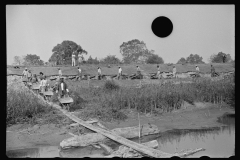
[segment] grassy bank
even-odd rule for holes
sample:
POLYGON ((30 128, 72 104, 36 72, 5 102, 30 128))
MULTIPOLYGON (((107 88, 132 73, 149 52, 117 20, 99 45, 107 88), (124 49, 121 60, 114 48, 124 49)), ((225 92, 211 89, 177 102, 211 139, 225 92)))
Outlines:
MULTIPOLYGON (((209 79, 200 78, 202 79, 194 83, 187 83, 173 84, 170 82, 160 85, 162 83, 154 84, 149 84, 145 85, 140 88, 130 87, 139 83, 139 80, 127 81, 93 81, 99 87, 95 87, 90 84, 88 88, 88 81, 66 81, 70 91, 70 96, 74 99, 74 103, 71 106, 70 111, 80 111, 79 115, 82 119, 97 118, 104 121, 121 120, 125 120, 128 115, 124 113, 125 109, 135 110, 145 114, 150 113, 161 114, 179 109, 185 101, 191 104, 195 102, 208 102, 216 104, 227 104, 230 106, 235 107, 235 86, 234 79, 224 79, 217 81, 212 81, 209 79), (126 86, 122 83, 128 84, 126 86)), ((34 95, 21 85, 15 82, 8 82, 7 91, 7 124, 13 124, 24 121, 32 121, 33 117, 37 117, 40 115, 48 114, 54 110, 39 101, 34 95)), ((52 102, 57 102, 57 98, 55 94, 52 98, 52 102)), ((57 122, 62 123, 59 119, 57 122)))
MULTIPOLYGON (((53 67, 42 66, 38 66, 34 67, 34 66, 27 67, 31 70, 33 74, 39 74, 39 72, 43 72, 46 76, 57 75, 58 73, 58 66, 53 67)), ((215 67, 216 72, 228 72, 233 71, 235 70, 233 64, 230 63, 222 64, 217 63, 212 65, 215 67)), ((83 74, 96 75, 97 75, 97 69, 98 65, 83 64, 81 67, 83 74)), ((118 72, 118 65, 114 65, 110 68, 107 67, 107 65, 99 65, 102 69, 102 74, 105 75, 116 75, 118 72)), ((195 71, 195 65, 186 64, 188 65, 186 65, 176 64, 177 72, 180 73, 185 73, 191 71, 195 71)), ((139 64, 139 66, 144 73, 156 73, 157 71, 157 65, 149 64, 139 64)), ((63 75, 76 75, 77 73, 77 67, 67 66, 59 66, 61 68, 63 75)), ((128 74, 129 75, 136 73, 136 65, 120 65, 122 69, 124 74, 128 74)), ((16 74, 21 75, 24 69, 24 66, 19 69, 15 69, 12 67, 8 67, 10 68, 7 68, 9 74, 16 74)), ((210 64, 199 64, 200 72, 205 73, 210 73, 210 64)), ((169 66, 165 64, 160 64, 159 66, 163 72, 172 72, 172 70, 173 66, 169 66)))

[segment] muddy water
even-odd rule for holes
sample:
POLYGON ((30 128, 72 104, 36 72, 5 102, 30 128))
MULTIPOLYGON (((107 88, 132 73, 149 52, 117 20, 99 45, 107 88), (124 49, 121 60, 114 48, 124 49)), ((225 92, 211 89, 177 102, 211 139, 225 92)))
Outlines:
POLYGON ((169 153, 174 153, 174 152, 192 148, 203 148, 207 150, 203 151, 194 154, 188 157, 199 157, 203 156, 214 157, 229 157, 235 154, 235 117, 234 115, 230 115, 219 118, 218 122, 222 123, 227 125, 226 126, 219 128, 212 128, 197 130, 173 130, 165 133, 160 137, 158 139, 159 145, 158 149, 169 153))
MULTIPOLYGON (((214 157, 229 157, 235 154, 235 115, 226 115, 222 117, 217 121, 226 125, 222 127, 212 128, 206 128, 195 130, 172 130, 156 135, 146 136, 141 139, 141 143, 156 139, 158 140, 159 145, 158 149, 165 152, 170 153, 187 149, 201 148, 205 148, 206 150, 194 154, 188 157, 199 157, 203 156, 214 157)), ((8 157, 29 157, 33 158, 58 157, 80 158, 87 157, 102 157, 108 154, 106 152, 103 148, 97 148, 93 146, 84 147, 65 150, 60 150, 58 146, 43 146, 35 148, 22 149, 7 151, 6 153, 8 157)), ((116 143, 111 142, 110 146, 115 149, 120 145, 116 143)), ((139 139, 133 139, 133 141, 139 142, 139 139)))

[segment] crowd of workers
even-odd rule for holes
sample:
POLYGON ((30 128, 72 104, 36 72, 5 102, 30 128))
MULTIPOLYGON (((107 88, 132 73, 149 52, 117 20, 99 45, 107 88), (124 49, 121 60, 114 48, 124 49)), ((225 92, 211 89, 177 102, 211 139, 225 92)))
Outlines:
MULTIPOLYGON (((39 74, 39 79, 38 79, 36 74, 33 74, 33 76, 30 69, 29 71, 26 67, 25 70, 23 72, 23 78, 27 79, 25 80, 31 83, 29 84, 31 85, 36 84, 40 82, 40 92, 45 92, 50 88, 45 75, 41 72, 39 74)), ((58 68, 58 79, 53 88, 59 95, 59 97, 62 97, 66 95, 69 91, 67 85, 64 81, 64 77, 62 77, 62 72, 60 68, 58 68)), ((157 72, 156 76, 158 79, 162 79, 163 78, 161 70, 159 65, 157 65, 157 72)), ((77 67, 78 73, 76 79, 77 80, 81 80, 82 78, 82 71, 80 67, 77 67)), ((102 75, 100 66, 97 69, 97 77, 100 81, 102 76, 102 75)), ((122 69, 119 65, 118 70, 117 79, 121 79, 122 75, 122 69)), ((174 65, 172 69, 172 74, 175 79, 176 77, 177 70, 175 66, 174 65)), ((211 66, 211 77, 214 77, 216 73, 214 68, 212 64, 211 66)), ((137 76, 141 76, 142 76, 140 67, 138 66, 136 66, 137 70, 137 76)), ((199 74, 200 72, 199 68, 196 64, 196 74, 199 74)), ((142 77, 140 77, 141 80, 142 77)))

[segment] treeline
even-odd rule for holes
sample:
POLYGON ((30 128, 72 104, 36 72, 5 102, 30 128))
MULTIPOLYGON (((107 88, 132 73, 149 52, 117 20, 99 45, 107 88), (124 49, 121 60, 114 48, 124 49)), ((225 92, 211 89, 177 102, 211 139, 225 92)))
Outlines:
MULTIPOLYGON (((94 64, 128 64, 132 63, 149 64, 164 64, 164 59, 157 54, 156 55, 154 50, 149 50, 144 42, 137 39, 134 39, 127 42, 123 42, 119 47, 121 55, 122 55, 122 59, 117 58, 115 55, 109 55, 102 59, 98 59, 97 57, 93 58, 89 55, 88 59, 84 59, 83 54, 87 55, 89 53, 80 46, 80 45, 72 41, 66 40, 61 43, 54 46, 52 50, 52 54, 49 59, 48 62, 44 62, 40 57, 35 54, 29 54, 25 56, 19 57, 21 56, 14 56, 14 64, 17 65, 71 65, 72 61, 72 55, 75 55, 75 60, 77 63, 94 64)), ((210 56, 209 61, 211 63, 223 63, 232 62, 231 55, 221 52, 217 53, 219 54, 214 54, 210 56)), ((178 64, 203 64, 203 58, 196 54, 190 54, 187 58, 181 57, 177 63, 178 64)))

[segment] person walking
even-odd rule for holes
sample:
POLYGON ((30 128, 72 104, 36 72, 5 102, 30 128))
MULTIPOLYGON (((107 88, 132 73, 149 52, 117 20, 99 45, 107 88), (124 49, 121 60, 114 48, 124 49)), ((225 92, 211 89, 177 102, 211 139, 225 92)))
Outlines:
POLYGON ((175 66, 173 66, 173 77, 176 78, 176 73, 177 71, 175 66))
POLYGON ((159 65, 157 65, 157 78, 160 79, 162 78, 161 73, 161 71, 159 65))
POLYGON ((98 67, 98 72, 97 70, 98 74, 98 80, 101 80, 101 69, 102 68, 98 67))
POLYGON ((121 79, 122 74, 122 70, 120 66, 119 65, 118 74, 118 79, 121 79))
POLYGON ((215 77, 215 67, 214 69, 213 65, 211 65, 211 77, 215 77))
POLYGON ((78 72, 77 79, 75 80, 79 80, 80 79, 81 81, 82 77, 82 71, 80 67, 78 67, 78 72))
POLYGON ((28 72, 27 68, 26 67, 22 74, 22 78, 27 78, 28 72))
POLYGON ((67 85, 64 81, 64 78, 62 77, 60 77, 59 82, 56 88, 56 93, 57 93, 59 98, 62 98, 66 96, 67 94, 68 96, 69 91, 67 85))
POLYGON ((75 61, 75 55, 76 54, 72 53, 72 66, 75 66, 76 62, 75 61))
POLYGON ((62 76, 62 72, 60 68, 58 68, 58 74, 60 78, 62 76))

